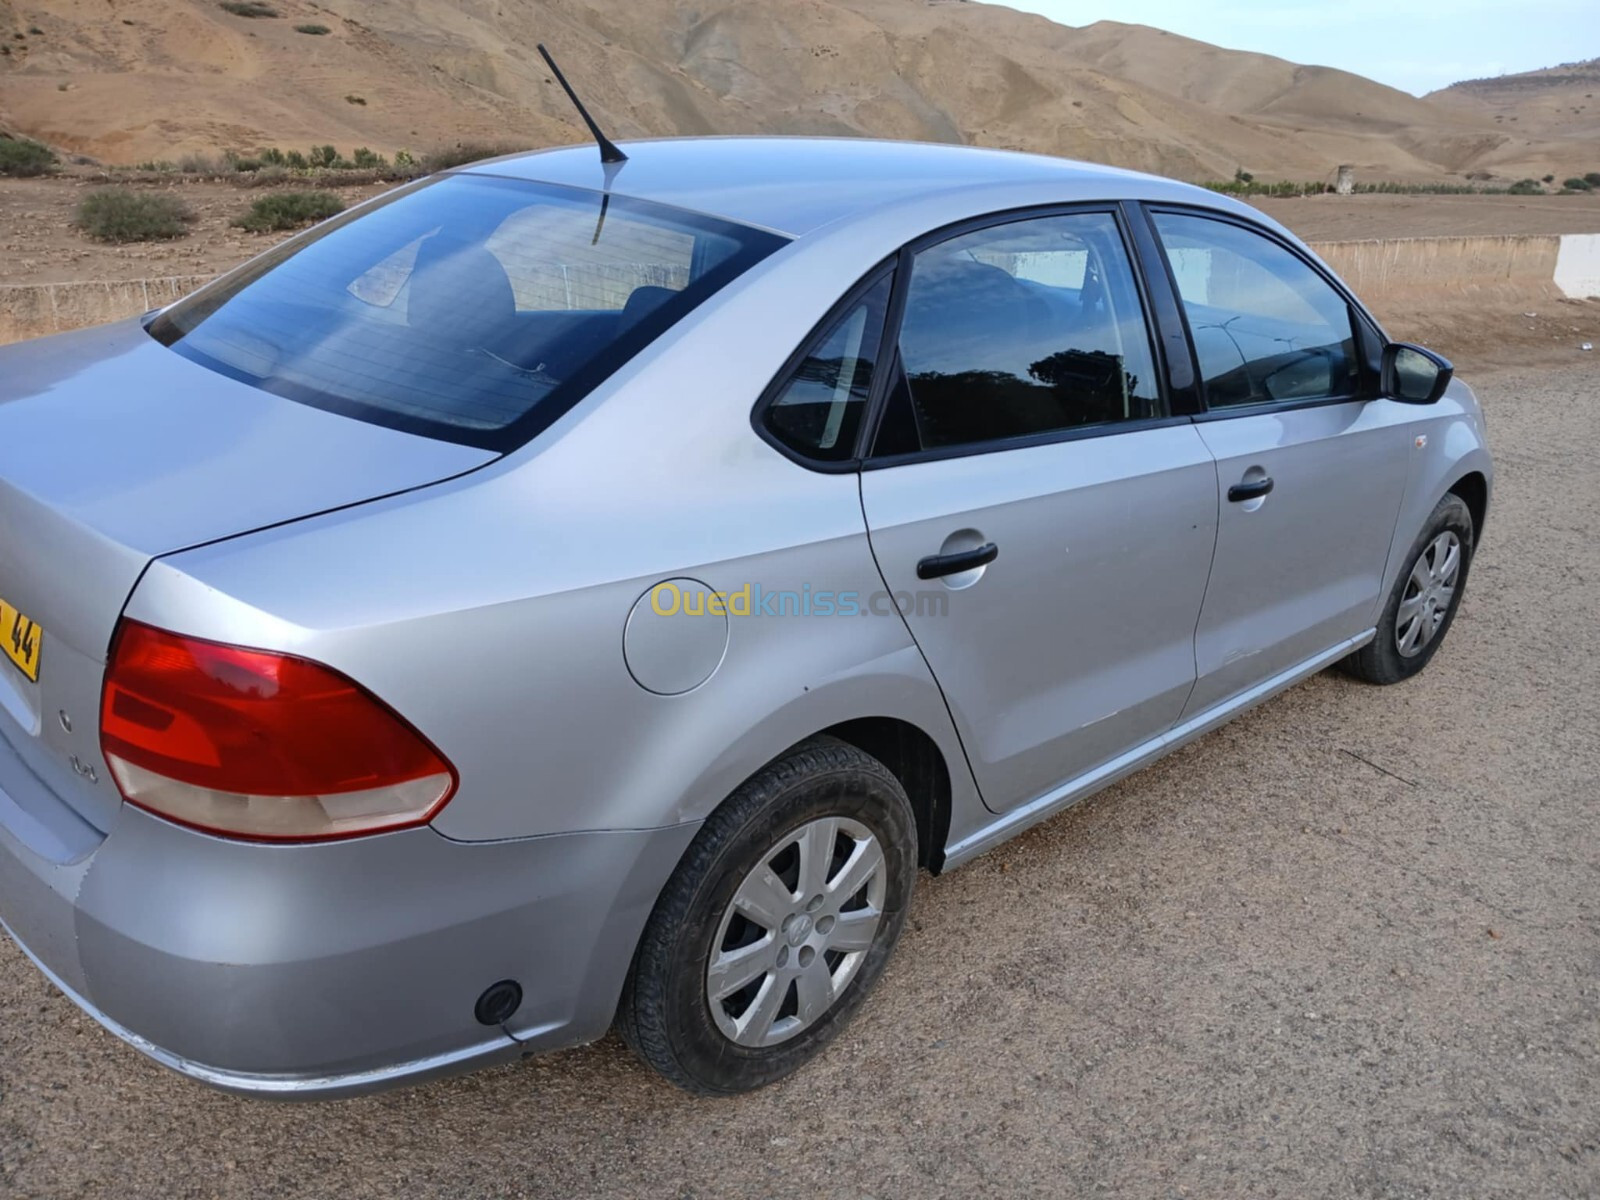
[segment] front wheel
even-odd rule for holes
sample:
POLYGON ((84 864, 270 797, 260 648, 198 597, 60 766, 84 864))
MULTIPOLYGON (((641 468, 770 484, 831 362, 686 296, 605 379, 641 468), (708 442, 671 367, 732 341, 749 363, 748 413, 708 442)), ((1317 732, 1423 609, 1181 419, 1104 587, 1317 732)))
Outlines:
POLYGON ((853 1015, 884 968, 902 930, 918 867, 915 820, 900 782, 877 760, 837 738, 820 737, 795 748, 742 785, 706 822, 664 890, 642 936, 619 1009, 618 1026, 625 1041, 649 1065, 687 1091, 724 1095, 751 1090, 784 1077, 814 1057, 853 1015))
POLYGON ((1348 673, 1367 682, 1384 685, 1400 682, 1420 672, 1440 646, 1461 602, 1474 547, 1474 529, 1470 512, 1461 498, 1449 493, 1439 502, 1410 550, 1407 565, 1390 592, 1373 641, 1342 662, 1348 673))

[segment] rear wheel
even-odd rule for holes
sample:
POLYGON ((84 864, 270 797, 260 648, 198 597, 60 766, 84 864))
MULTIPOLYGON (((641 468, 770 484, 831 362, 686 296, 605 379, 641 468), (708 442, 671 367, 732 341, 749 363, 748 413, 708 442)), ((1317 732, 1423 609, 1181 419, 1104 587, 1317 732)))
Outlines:
POLYGON ((1421 671, 1442 643, 1461 601, 1474 547, 1474 529, 1470 512, 1461 498, 1451 494, 1442 498, 1409 551, 1406 567, 1390 592, 1373 641, 1343 661, 1347 672, 1372 684, 1397 683, 1421 671))
POLYGON ((747 782, 709 818, 667 885, 646 928, 625 988, 617 1022, 623 1037, 642 1059, 678 1086, 705 1094, 731 1094, 763 1086, 792 1072, 816 1055, 849 1020, 879 977, 898 939, 915 880, 917 860, 914 816, 900 783, 878 760, 835 738, 818 738, 792 750, 747 782))

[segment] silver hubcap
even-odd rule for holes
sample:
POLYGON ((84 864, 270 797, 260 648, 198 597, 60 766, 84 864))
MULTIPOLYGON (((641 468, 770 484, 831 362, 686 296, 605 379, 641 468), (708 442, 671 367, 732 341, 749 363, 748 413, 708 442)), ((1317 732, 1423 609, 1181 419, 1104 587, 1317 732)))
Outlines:
POLYGON ((1411 657, 1421 652, 1435 637, 1454 599, 1462 561, 1460 540, 1454 532, 1448 530, 1441 533, 1426 547, 1413 566, 1397 613, 1395 635, 1397 649, 1403 657, 1411 657))
POLYGON ((850 819, 829 817, 812 821, 785 835, 742 881, 721 920, 707 970, 707 999, 718 1028, 736 1044, 755 1047, 779 1044, 811 1026, 837 1001, 858 971, 882 921, 888 874, 881 845, 866 827, 850 819))

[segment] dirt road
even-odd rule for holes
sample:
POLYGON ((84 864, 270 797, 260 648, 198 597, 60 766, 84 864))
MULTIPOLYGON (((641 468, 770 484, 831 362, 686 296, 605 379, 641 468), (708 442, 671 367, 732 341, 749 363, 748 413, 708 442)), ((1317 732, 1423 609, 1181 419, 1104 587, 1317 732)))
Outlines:
POLYGON ((281 1107, 214 1094, 154 1067, 78 1013, 7 943, 0 945, 0 1194, 10 1197, 835 1196, 1579 1196, 1600 1193, 1600 601, 1600 363, 1479 379, 1501 474, 1486 541, 1449 642, 1420 679, 1378 690, 1327 673, 964 869, 920 884, 906 941, 863 1016, 818 1065, 754 1097, 716 1103, 689 1099, 647 1074, 614 1042, 474 1077, 322 1107, 281 1107))

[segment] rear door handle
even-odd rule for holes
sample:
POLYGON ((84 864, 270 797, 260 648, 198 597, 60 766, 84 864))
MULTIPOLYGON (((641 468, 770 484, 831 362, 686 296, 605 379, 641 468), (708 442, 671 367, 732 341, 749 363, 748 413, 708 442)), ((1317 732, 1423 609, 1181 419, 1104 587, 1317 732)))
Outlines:
POLYGON ((1241 502, 1265 496, 1274 489, 1274 481, 1270 476, 1257 480, 1235 484, 1229 488, 1227 497, 1230 502, 1241 502))
POLYGON ((938 578, 985 566, 995 561, 998 555, 998 547, 994 542, 988 542, 974 549, 925 557, 918 562, 916 574, 919 579, 926 580, 938 578))

